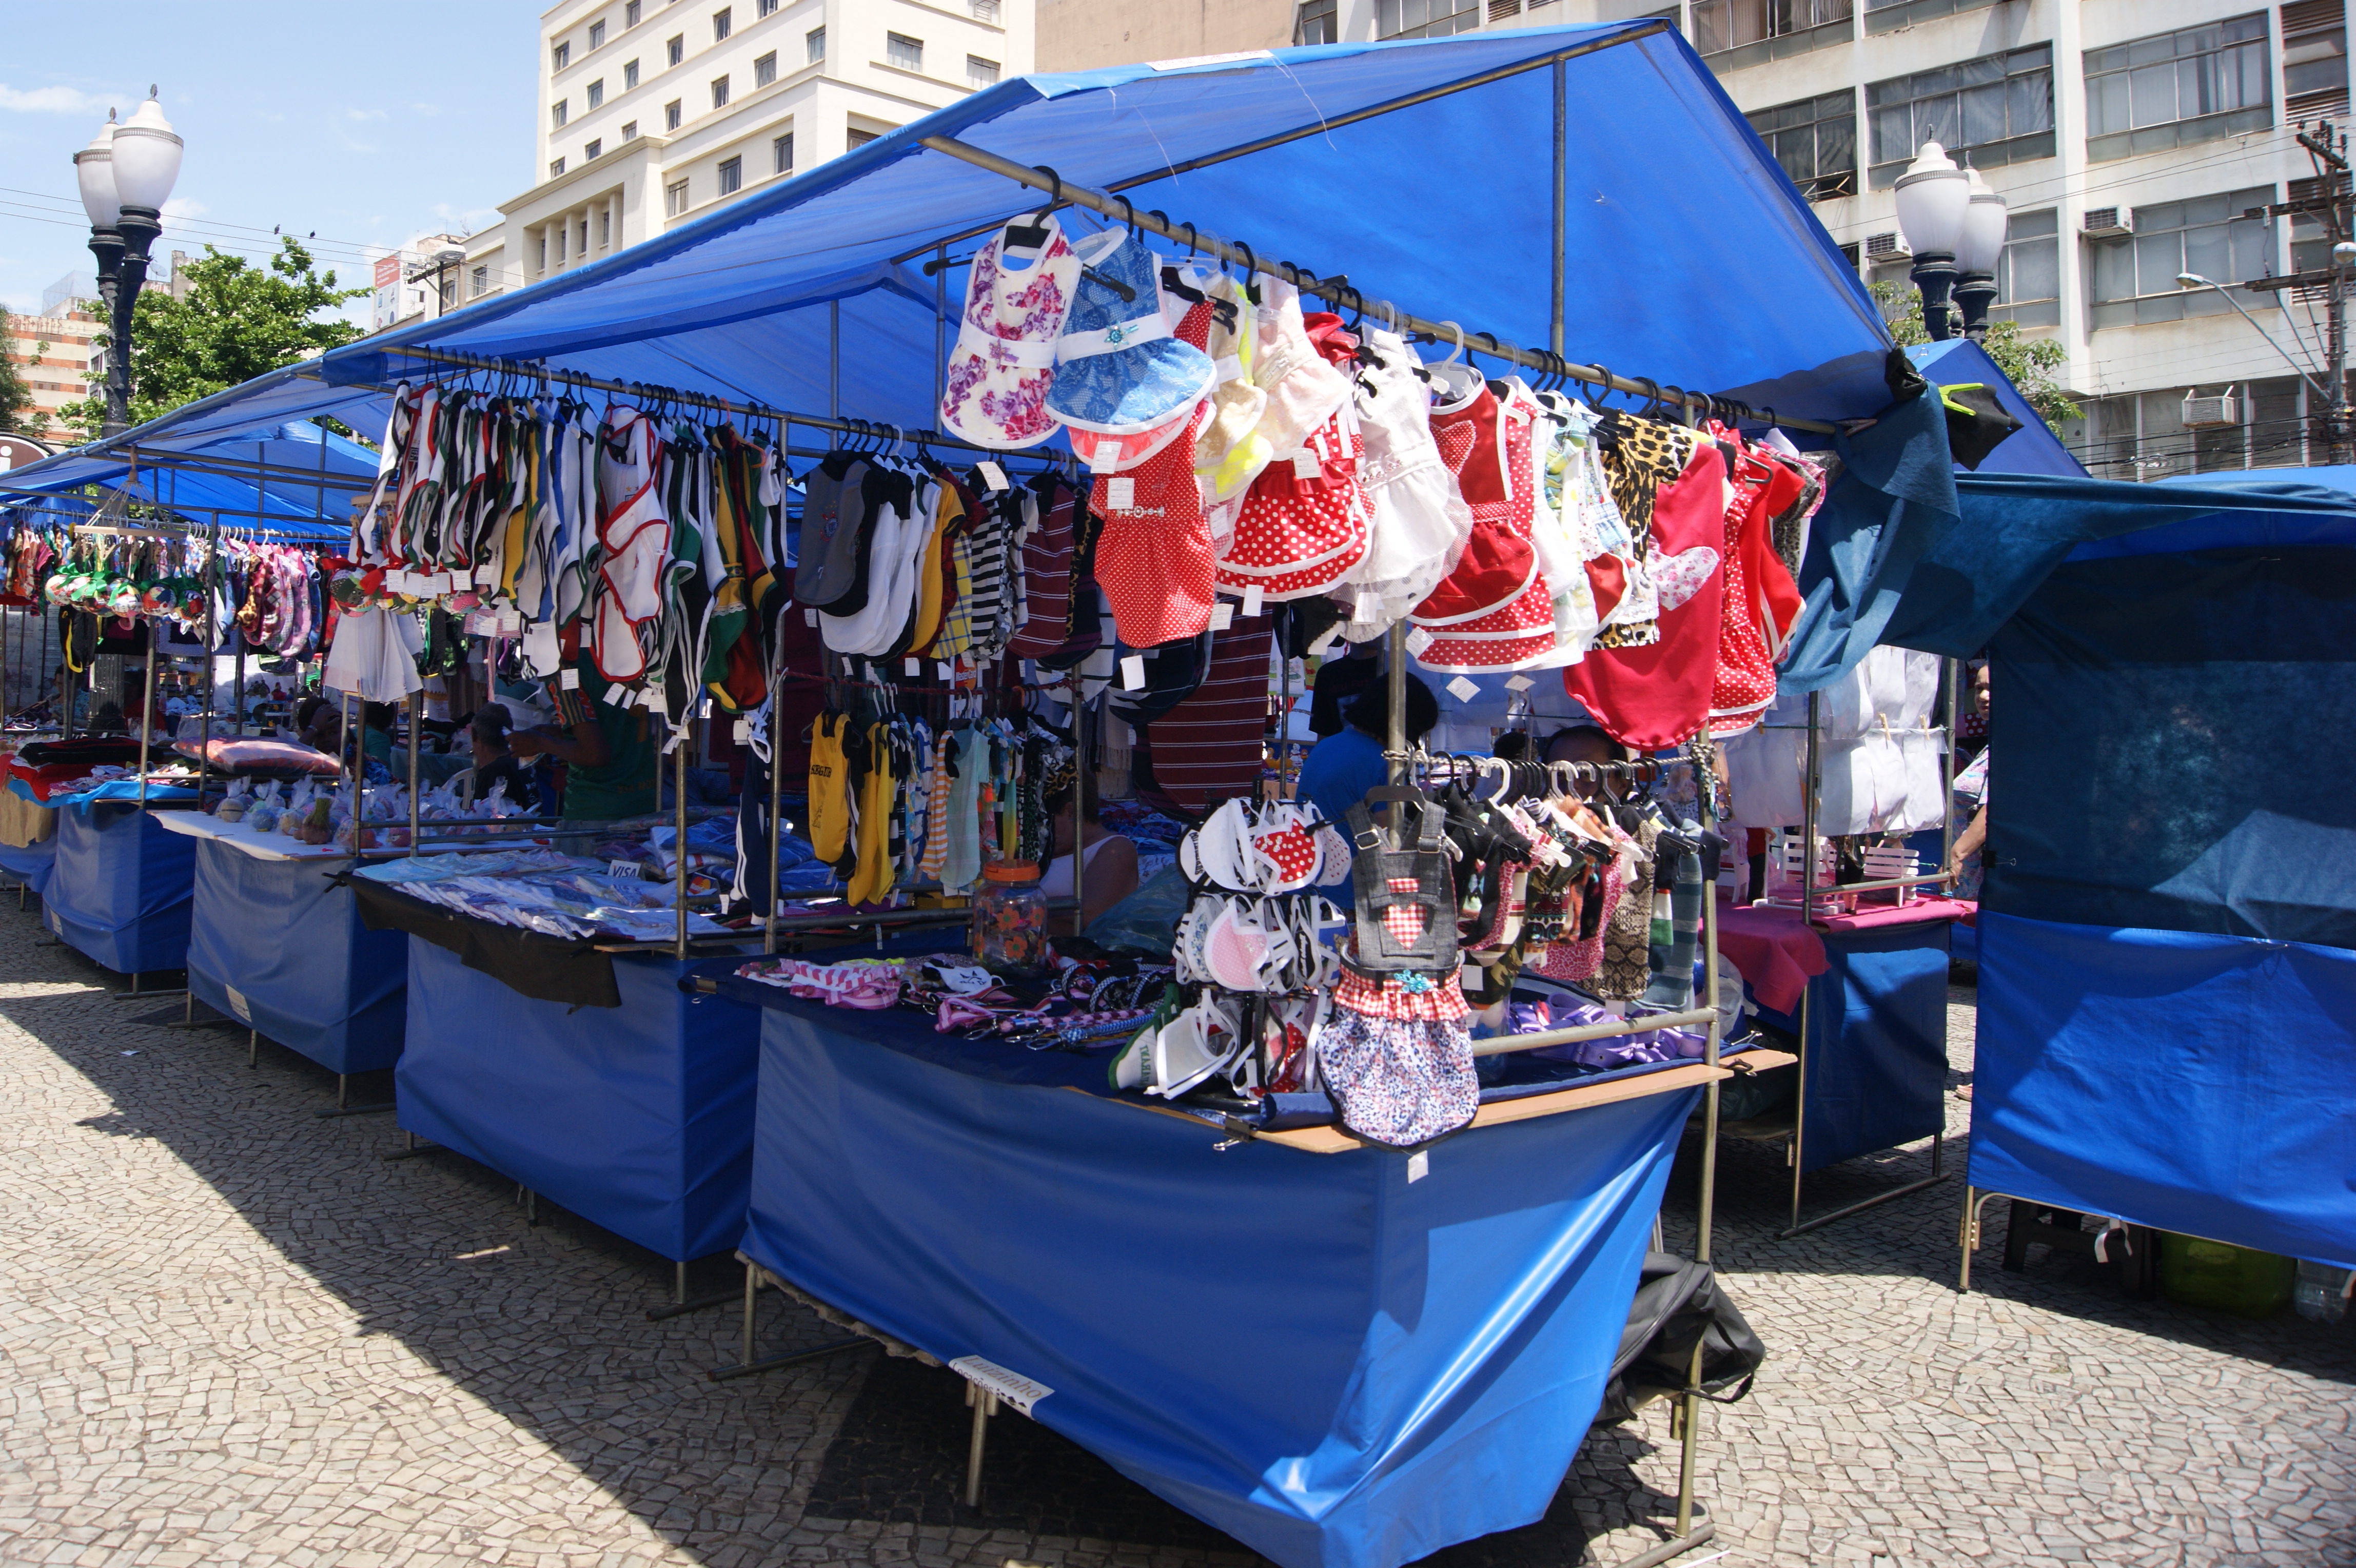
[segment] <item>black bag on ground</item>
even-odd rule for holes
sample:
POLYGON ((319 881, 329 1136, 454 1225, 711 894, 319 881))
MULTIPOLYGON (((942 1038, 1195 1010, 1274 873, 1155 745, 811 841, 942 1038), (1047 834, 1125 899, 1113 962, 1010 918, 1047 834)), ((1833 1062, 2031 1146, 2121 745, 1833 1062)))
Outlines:
POLYGON ((1716 1281, 1712 1266, 1659 1251, 1647 1253, 1619 1350, 1594 1424, 1623 1423, 1653 1400, 1676 1396, 1685 1390, 1697 1341, 1703 1345, 1701 1391, 1713 1398, 1732 1388, 1719 1402, 1733 1403, 1745 1397, 1765 1356, 1764 1346, 1716 1281))

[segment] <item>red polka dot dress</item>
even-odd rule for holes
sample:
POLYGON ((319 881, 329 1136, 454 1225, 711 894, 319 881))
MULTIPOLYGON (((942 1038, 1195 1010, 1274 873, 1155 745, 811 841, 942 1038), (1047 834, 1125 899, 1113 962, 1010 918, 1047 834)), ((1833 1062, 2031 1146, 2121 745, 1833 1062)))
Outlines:
MULTIPOLYGON (((1215 576, 1214 547, 1193 465, 1195 440, 1209 416, 1206 398, 1195 404, 1184 433, 1126 474, 1097 474, 1091 492, 1090 510, 1104 521, 1095 553, 1095 577, 1112 610, 1118 639, 1128 647, 1142 649, 1200 636, 1210 622, 1215 576), (1130 505, 1115 508, 1116 482, 1123 484, 1130 505)), ((1212 309, 1207 303, 1192 306, 1173 335, 1199 349, 1207 341, 1212 309)))
MULTIPOLYGON (((1472 671, 1510 668, 1551 655, 1557 647, 1552 596, 1531 541, 1536 502, 1531 485, 1532 412, 1520 406, 1500 406, 1484 387, 1482 395, 1496 409, 1492 446, 1502 465, 1503 501, 1472 503, 1475 518, 1474 544, 1485 532, 1505 536, 1529 560, 1526 579, 1520 591, 1494 610, 1472 619, 1433 628, 1435 639, 1418 658, 1426 667, 1439 671, 1472 671)), ((1472 459, 1485 467, 1489 460, 1476 445, 1472 459)), ((1422 607, 1414 618, 1427 626, 1422 607)), ((1427 607, 1450 586, 1445 582, 1427 607)), ((1450 583, 1463 573, 1462 563, 1450 583)))
POLYGON ((1776 684, 1770 634, 1780 640, 1798 598, 1780 561, 1772 557, 1772 519, 1788 509, 1805 488, 1798 474, 1756 452, 1733 431, 1713 424, 1713 435, 1739 450, 1733 478, 1734 499, 1726 511, 1723 557, 1724 592, 1719 660, 1712 694, 1709 725, 1713 736, 1735 736, 1755 725, 1775 697, 1776 684))
POLYGON ((1339 584, 1363 560, 1368 545, 1371 503, 1363 483, 1365 449, 1354 410, 1347 403, 1306 436, 1299 456, 1280 453, 1254 480, 1238 510, 1234 530, 1217 564, 1217 586, 1239 596, 1257 584, 1267 601, 1289 600, 1323 595, 1339 584))

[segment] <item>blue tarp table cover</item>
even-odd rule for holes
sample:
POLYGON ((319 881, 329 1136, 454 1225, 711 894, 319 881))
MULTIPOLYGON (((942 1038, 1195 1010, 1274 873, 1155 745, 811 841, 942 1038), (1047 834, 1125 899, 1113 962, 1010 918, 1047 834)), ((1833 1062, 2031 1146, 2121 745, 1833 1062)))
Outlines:
POLYGON ((713 998, 682 995, 678 982, 684 975, 725 972, 741 960, 690 960, 639 954, 615 957, 619 1008, 576 1009, 524 997, 430 941, 411 941, 405 1046, 395 1070, 399 1126, 476 1159, 584 1218, 677 1262, 734 1248, 743 1232, 753 1133, 756 1025, 752 1013, 713 998))
POLYGON ((1976 1071, 1968 1181, 1974 1187, 2331 1264, 2356 1268, 2356 952, 2333 947, 2195 932, 2089 927, 1984 912, 1976 1071))
POLYGON ((399 931, 368 931, 359 918, 351 892, 332 878, 348 862, 260 858, 229 843, 197 840, 192 927, 187 961, 189 988, 197 999, 337 1073, 360 1073, 391 1066, 402 1048, 409 939, 399 931))
POLYGON ((37 897, 44 897, 53 871, 57 851, 57 835, 53 834, 27 846, 0 845, 0 870, 29 887, 37 897))
POLYGON ((193 841, 163 829, 153 811, 103 804, 59 811, 55 864, 44 898, 44 922, 61 940, 112 971, 130 974, 182 968, 187 952, 194 878, 193 841))
MULTIPOLYGON (((1806 1077, 1801 1168, 1804 1172, 1938 1133, 1944 1128, 1949 920, 1822 933, 1829 968, 1809 981, 1806 1077)), ((1797 1034, 1799 1017, 1762 1008, 1762 1019, 1797 1034)))
POLYGON ((780 995, 761 1009, 760 1098, 745 1254, 801 1289, 944 1360, 975 1354, 1052 1388, 1032 1414, 1180 1508, 1290 1568, 1395 1568, 1450 1544, 1541 1519, 1596 1412, 1681 1131, 1699 1091, 1683 1090, 1473 1130, 1434 1146, 1420 1175, 1405 1154, 1365 1149, 1326 1156, 1261 1141, 1215 1153, 1215 1129, 1055 1083, 1104 1062, 946 1040, 913 1014, 837 1012, 780 995), (976 1061, 980 1048, 1045 1064, 1011 1083, 976 1061))

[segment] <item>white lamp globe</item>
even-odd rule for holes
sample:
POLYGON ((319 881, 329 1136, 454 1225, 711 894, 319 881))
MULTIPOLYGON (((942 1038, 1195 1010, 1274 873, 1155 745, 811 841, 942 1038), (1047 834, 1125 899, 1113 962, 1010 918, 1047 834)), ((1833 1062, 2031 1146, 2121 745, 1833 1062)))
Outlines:
POLYGON ((116 128, 112 145, 114 183, 122 205, 158 210, 169 197, 184 156, 182 140, 172 129, 152 93, 129 121, 116 128))
POLYGON ((1915 160, 1895 183, 1899 221, 1910 251, 1916 255, 1937 254, 1954 255, 1961 241, 1971 193, 1966 174, 1955 165, 1937 142, 1925 142, 1915 160))
POLYGON ((113 227, 120 218, 120 205, 112 164, 112 140, 117 129, 111 117, 86 147, 73 156, 81 202, 93 227, 113 227))
POLYGON ((1960 243, 1955 252, 1958 268, 1966 273, 1994 273, 2008 231, 2008 213, 2002 197, 1988 186, 1977 169, 1967 170, 1970 194, 1960 243))

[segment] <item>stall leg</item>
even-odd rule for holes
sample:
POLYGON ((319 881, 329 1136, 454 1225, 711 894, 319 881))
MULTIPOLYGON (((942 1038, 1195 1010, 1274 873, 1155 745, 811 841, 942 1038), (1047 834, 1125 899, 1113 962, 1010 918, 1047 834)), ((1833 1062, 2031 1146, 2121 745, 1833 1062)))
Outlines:
POLYGON ((249 1069, 258 1069, 258 1029, 249 1029, 249 1069))
POLYGON ((997 1412, 997 1396, 969 1382, 967 1386, 967 1401, 973 1410, 964 1502, 968 1508, 978 1508, 988 1420, 997 1412))
POLYGON ((744 1265, 740 1359, 740 1364, 749 1366, 754 1360, 759 1275, 755 1266, 748 1262, 744 1265))

